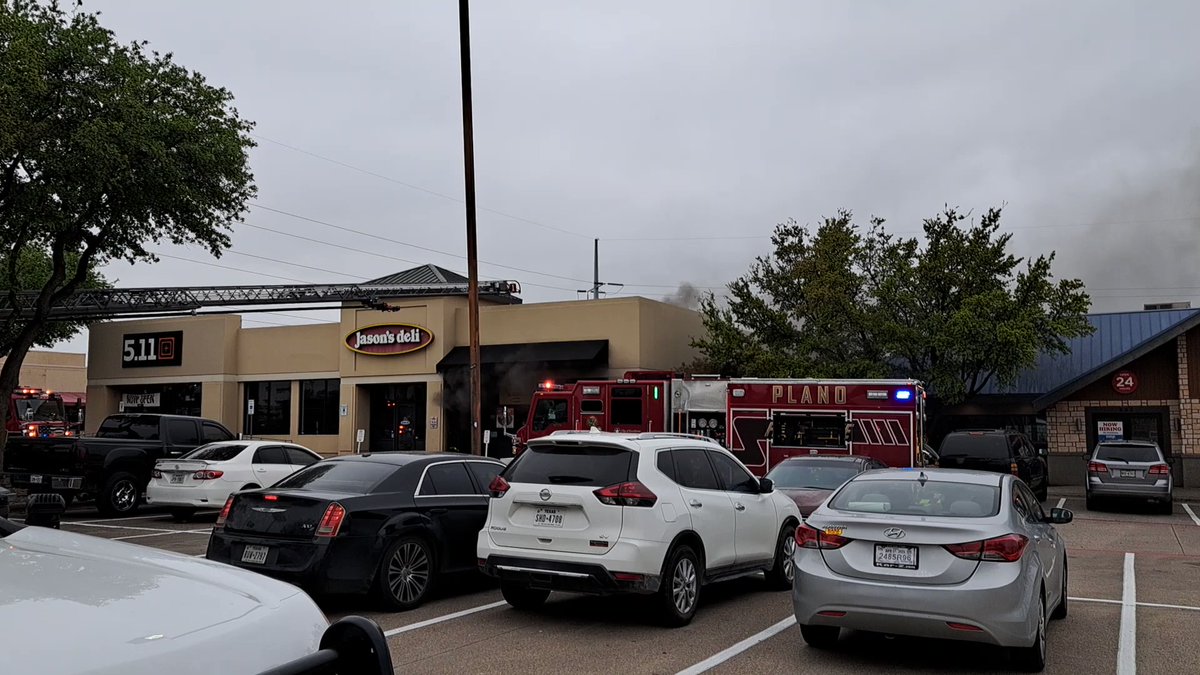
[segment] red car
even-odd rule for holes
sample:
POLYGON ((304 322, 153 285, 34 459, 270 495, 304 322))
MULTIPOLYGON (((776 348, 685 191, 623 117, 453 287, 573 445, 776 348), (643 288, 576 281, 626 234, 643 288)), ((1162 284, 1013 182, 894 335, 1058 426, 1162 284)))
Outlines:
POLYGON ((793 499, 801 512, 802 517, 806 518, 836 490, 857 474, 870 470, 888 468, 886 464, 866 456, 820 455, 810 455, 790 458, 774 466, 766 477, 773 481, 775 488, 793 499))

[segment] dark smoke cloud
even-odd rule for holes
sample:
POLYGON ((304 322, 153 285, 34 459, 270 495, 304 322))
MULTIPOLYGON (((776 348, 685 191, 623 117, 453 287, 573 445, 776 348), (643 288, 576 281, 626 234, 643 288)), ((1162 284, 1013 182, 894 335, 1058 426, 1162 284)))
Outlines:
POLYGON ((701 290, 689 282, 682 282, 674 293, 663 298, 664 302, 690 309, 698 309, 701 295, 701 290))

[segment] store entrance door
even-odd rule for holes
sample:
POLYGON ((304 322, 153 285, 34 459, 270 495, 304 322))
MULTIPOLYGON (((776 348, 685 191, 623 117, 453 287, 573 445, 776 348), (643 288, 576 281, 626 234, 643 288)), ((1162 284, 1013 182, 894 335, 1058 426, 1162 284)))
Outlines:
POLYGON ((1109 440, 1130 440, 1154 442, 1159 445, 1168 460, 1172 453, 1169 429, 1169 408, 1149 408, 1133 411, 1124 409, 1110 410, 1096 408, 1087 410, 1088 426, 1088 447, 1089 453, 1098 442, 1109 440))
POLYGON ((373 452, 398 451, 425 451, 426 409, 426 383, 409 383, 373 385, 366 385, 370 401, 369 438, 369 449, 373 452))

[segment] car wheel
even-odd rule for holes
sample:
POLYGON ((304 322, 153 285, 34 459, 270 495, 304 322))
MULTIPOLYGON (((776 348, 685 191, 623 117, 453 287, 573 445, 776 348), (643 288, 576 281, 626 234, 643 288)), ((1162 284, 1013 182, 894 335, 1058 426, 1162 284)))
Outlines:
POLYGON ((1036 494, 1037 499, 1041 502, 1045 502, 1048 497, 1048 485, 1043 485, 1039 491, 1036 494))
POLYGON ((378 591, 385 605, 393 610, 406 611, 421 606, 429 596, 434 582, 434 562, 432 550, 426 541, 418 537, 409 536, 401 538, 393 543, 386 551, 381 561, 377 576, 378 591))
POLYGON ((793 585, 794 576, 795 526, 788 523, 782 529, 776 547, 776 551, 773 568, 766 573, 766 579, 769 587, 775 590, 790 590, 793 585))
POLYGON ((133 474, 126 472, 116 472, 109 476, 97 500, 97 507, 103 515, 111 517, 131 514, 138 508, 140 497, 140 487, 137 479, 133 474))
POLYGON ((518 610, 534 610, 540 608, 548 598, 550 591, 546 590, 534 589, 519 583, 502 581, 500 585, 502 596, 509 605, 518 610))
POLYGON ((1085 504, 1086 510, 1090 511, 1097 510, 1098 500, 1089 493, 1085 497, 1085 504))
POLYGON ((663 622, 669 627, 680 627, 690 623, 698 606, 701 584, 699 558, 690 546, 682 545, 673 550, 668 558, 659 592, 659 602, 663 622))
POLYGON ((1012 649, 1013 657, 1016 664, 1023 672, 1041 672, 1045 669, 1046 657, 1046 605, 1043 593, 1038 604, 1038 619, 1035 637, 1032 646, 1012 649))
POLYGON ((197 509, 189 508, 173 508, 168 511, 173 519, 178 522, 188 522, 195 514, 197 509))
POLYGON ((1051 620, 1061 620, 1066 618, 1068 614, 1068 568, 1064 555, 1063 567, 1061 597, 1060 602, 1051 615, 1051 620))
POLYGON ((805 642, 810 646, 816 649, 829 649, 835 646, 840 636, 840 628, 835 626, 800 625, 801 634, 805 642))
POLYGON ((1169 498, 1161 503, 1160 503, 1159 507, 1161 515, 1171 515, 1174 513, 1173 506, 1173 498, 1169 498))

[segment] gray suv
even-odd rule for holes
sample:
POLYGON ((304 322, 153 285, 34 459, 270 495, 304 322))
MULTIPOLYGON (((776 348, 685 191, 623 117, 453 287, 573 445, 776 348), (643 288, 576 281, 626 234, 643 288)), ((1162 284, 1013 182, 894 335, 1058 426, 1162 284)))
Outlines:
POLYGON ((1086 491, 1086 505, 1089 510, 1093 510, 1101 499, 1122 498, 1152 500, 1159 504, 1162 513, 1169 514, 1173 512, 1173 481, 1170 469, 1157 443, 1141 441, 1100 442, 1088 459, 1086 491))

